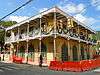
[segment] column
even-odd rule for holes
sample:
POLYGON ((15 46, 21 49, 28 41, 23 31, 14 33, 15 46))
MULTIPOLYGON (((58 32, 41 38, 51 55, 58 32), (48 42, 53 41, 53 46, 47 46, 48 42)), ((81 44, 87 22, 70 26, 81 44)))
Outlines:
POLYGON ((40 15, 40 34, 39 43, 40 55, 41 53, 41 42, 42 38, 41 35, 42 37, 41 29, 42 17, 42 15, 40 15))
POLYGON ((78 53, 78 59, 81 60, 82 59, 81 54, 81 52, 80 41, 79 42, 78 48, 79 46, 78 50, 79 48, 78 53))
MULTIPOLYGON (((40 25, 40 29, 39 38, 40 36, 39 41, 39 52, 40 50, 39 57, 39 61, 38 62, 40 66, 41 64, 41 67, 43 63, 42 63, 44 59, 43 60, 43 56, 40 55, 42 55, 41 46, 42 36, 41 32, 41 28, 42 18, 42 14, 40 14, 40 23, 39 21, 40 25), (39 62, 42 61, 41 63, 39 62)), ((37 56, 36 55, 36 57, 37 57, 37 56)))
POLYGON ((19 42, 17 42, 17 47, 16 54, 18 57, 19 49, 19 42))
POLYGON ((25 60, 27 64, 28 62, 28 49, 29 45, 28 44, 28 40, 26 41, 27 45, 25 53, 25 60))
POLYGON ((6 42, 6 33, 7 31, 6 30, 4 31, 5 33, 4 41, 6 42))
POLYGON ((54 14, 54 60, 56 60, 56 9, 55 7, 54 14))
POLYGON ((18 33, 17 44, 17 56, 19 52, 19 26, 18 29, 18 33))
POLYGON ((25 59, 27 60, 25 60, 27 64, 28 62, 28 54, 29 42, 28 36, 29 30, 29 21, 27 24, 27 38, 26 42, 27 44, 25 54, 25 59))
POLYGON ((68 59, 69 61, 72 60, 72 56, 70 48, 70 41, 69 43, 70 39, 68 37, 68 59))
POLYGON ((89 46, 89 47, 90 59, 92 58, 92 54, 93 50, 92 49, 92 45, 89 46))
POLYGON ((80 34, 79 23, 78 25, 78 37, 79 39, 78 50, 79 48, 78 53, 78 60, 81 60, 82 58, 81 53, 81 49, 80 38, 80 34))

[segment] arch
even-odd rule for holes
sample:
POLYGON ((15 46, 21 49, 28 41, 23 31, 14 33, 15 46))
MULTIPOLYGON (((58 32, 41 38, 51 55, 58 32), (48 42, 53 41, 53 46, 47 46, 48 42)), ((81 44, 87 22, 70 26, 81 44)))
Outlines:
POLYGON ((61 48, 61 57, 62 61, 68 61, 68 45, 67 47, 65 43, 64 43, 61 48))
POLYGON ((47 50, 47 49, 46 45, 42 42, 41 43, 41 50, 42 56, 46 56, 47 50))
POLYGON ((21 53, 24 53, 25 51, 25 47, 23 46, 22 45, 19 49, 20 54, 21 53))
POLYGON ((77 61, 78 59, 78 54, 77 47, 74 45, 72 49, 73 51, 73 61, 77 61))
POLYGON ((28 59, 31 59, 31 61, 34 61, 34 45, 30 44, 28 48, 28 59))
POLYGON ((29 45, 28 50, 28 52, 34 52, 34 45, 30 44, 32 45, 29 45))
POLYGON ((19 53, 21 57, 24 57, 25 53, 24 55, 25 51, 25 47, 23 46, 22 45, 19 49, 19 53))

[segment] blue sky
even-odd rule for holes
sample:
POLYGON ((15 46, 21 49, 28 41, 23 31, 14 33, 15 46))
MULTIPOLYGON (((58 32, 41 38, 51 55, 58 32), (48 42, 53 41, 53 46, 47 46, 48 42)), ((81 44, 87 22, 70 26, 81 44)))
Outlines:
MULTIPOLYGON (((100 0, 33 0, 31 3, 24 7, 19 10, 6 18, 6 20, 9 20, 18 21, 18 22, 27 18, 31 16, 35 15, 40 12, 52 7, 56 5, 57 6, 67 13, 75 17, 76 19, 89 26, 93 29, 97 31, 100 31, 100 0)), ((16 8, 18 7, 27 1, 29 0, 0 0, 0 18, 1 18, 6 15, 12 11, 16 8)))

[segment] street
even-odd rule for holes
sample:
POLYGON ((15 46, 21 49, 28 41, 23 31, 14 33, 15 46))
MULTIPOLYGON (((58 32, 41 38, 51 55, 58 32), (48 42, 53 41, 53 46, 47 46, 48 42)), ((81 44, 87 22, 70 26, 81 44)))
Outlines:
POLYGON ((0 75, 100 75, 100 72, 88 71, 90 72, 70 72, 56 71, 50 70, 46 67, 39 68, 41 67, 31 65, 23 64, 16 64, 12 63, 14 64, 4 63, 0 63, 0 75))

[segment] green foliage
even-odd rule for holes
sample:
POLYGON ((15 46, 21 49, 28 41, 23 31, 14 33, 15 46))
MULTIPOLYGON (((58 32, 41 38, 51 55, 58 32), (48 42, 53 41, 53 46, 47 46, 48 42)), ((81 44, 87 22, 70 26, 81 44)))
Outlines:
MULTIPOLYGON (((1 25, 4 27, 6 27, 6 28, 13 25, 17 23, 16 21, 1 21, 0 24, 1 25)), ((4 30, 0 29, 0 41, 3 42, 4 42, 5 32, 4 30)))
POLYGON ((100 31, 97 31, 97 40, 100 40, 100 31))
POLYGON ((1 21, 0 24, 1 25, 5 27, 8 27, 13 25, 17 23, 16 21, 1 21))

